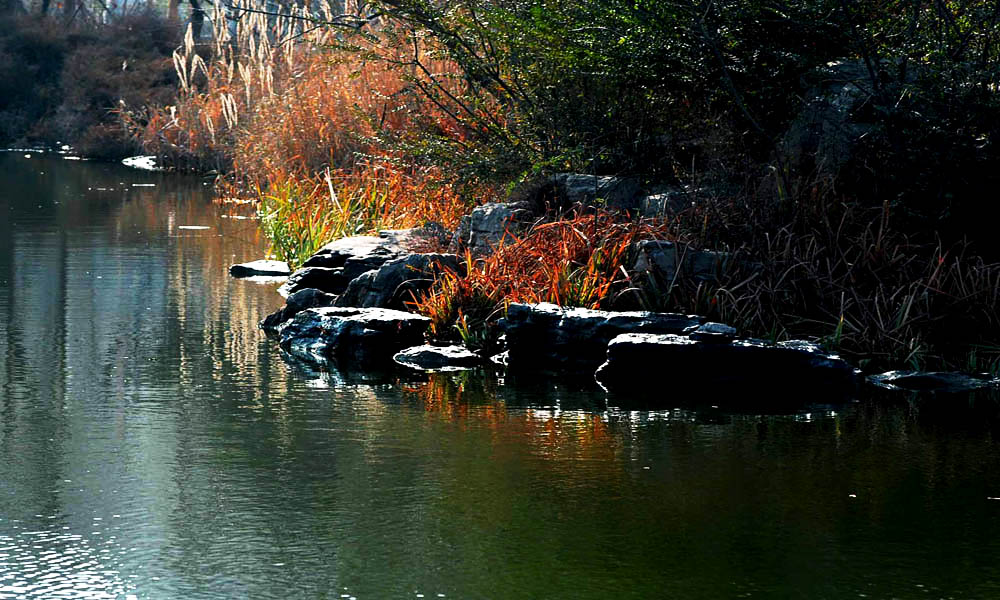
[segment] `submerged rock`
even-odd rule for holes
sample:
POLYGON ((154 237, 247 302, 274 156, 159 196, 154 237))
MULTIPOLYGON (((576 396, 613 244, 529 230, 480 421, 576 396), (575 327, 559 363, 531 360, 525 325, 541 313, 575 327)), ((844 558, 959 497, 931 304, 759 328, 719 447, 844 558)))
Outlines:
POLYGON ((481 357, 463 346, 441 346, 423 345, 405 349, 392 357, 396 363, 421 371, 448 371, 472 369, 484 363, 481 357))
POLYGON ((291 271, 287 262, 272 260, 257 260, 251 262, 232 265, 229 269, 229 274, 236 278, 267 276, 281 277, 290 275, 291 271))
POLYGON ((389 361, 394 354, 404 348, 420 344, 431 320, 423 316, 382 308, 323 307, 306 309, 298 313, 279 330, 280 346, 295 357, 325 365, 332 360, 368 367, 381 365, 389 361))
POLYGON ((825 352, 814 344, 802 341, 791 341, 772 344, 757 340, 739 340, 731 342, 704 342, 687 336, 633 333, 616 336, 607 346, 607 360, 596 372, 597 381, 609 392, 631 394, 652 394, 686 393, 723 390, 731 392, 765 394, 771 391, 801 391, 804 395, 815 394, 842 393, 855 389, 856 381, 855 371, 848 363, 837 356, 825 352))
POLYGON ((607 344, 616 336, 626 333, 665 333, 679 334, 704 322, 702 317, 668 313, 658 313, 638 311, 610 312, 577 308, 565 308, 549 303, 535 304, 511 304, 508 309, 505 324, 507 344, 507 364, 512 369, 557 371, 565 369, 593 369, 605 359, 607 344))
POLYGON ((460 272, 460 265, 457 255, 430 253, 428 254, 414 254, 385 263, 377 269, 366 272, 352 280, 336 302, 336 306, 403 308, 405 301, 411 298, 414 293, 428 289, 436 276, 445 271, 460 272))
POLYGON ((282 324, 291 319, 300 312, 306 309, 333 306, 337 299, 336 295, 326 293, 313 288, 307 288, 295 292, 287 298, 285 306, 266 317, 259 324, 260 328, 270 333, 274 333, 282 324))
POLYGON ((882 374, 870 376, 867 381, 885 389, 944 393, 958 393, 967 392, 989 387, 1000 387, 1000 378, 996 378, 986 375, 951 372, 890 371, 882 374))

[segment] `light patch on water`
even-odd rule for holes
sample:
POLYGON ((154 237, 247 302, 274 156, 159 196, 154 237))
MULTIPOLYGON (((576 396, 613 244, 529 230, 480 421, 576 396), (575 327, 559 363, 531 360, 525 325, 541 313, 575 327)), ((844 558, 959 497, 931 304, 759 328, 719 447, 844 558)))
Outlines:
POLYGON ((156 185, 157 184, 151 183, 131 183, 132 187, 155 187, 156 185))
POLYGON ((143 155, 141 156, 135 156, 126 158, 122 160, 122 164, 129 167, 149 171, 161 171, 166 170, 157 165, 156 157, 151 155, 143 155))

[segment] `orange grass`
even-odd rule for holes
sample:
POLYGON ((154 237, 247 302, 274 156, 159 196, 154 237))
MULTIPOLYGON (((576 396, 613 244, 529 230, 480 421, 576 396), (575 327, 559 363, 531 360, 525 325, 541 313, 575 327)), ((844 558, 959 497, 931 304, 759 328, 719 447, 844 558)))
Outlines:
MULTIPOLYGON (((292 235, 292 240, 275 240, 275 252, 294 262, 299 256, 283 256, 285 247, 305 248, 299 242, 320 232, 330 236, 363 233, 378 227, 404 227, 435 221, 452 228, 469 207, 470 190, 460 193, 447 175, 398 149, 424 132, 460 144, 475 134, 454 118, 447 107, 414 90, 411 72, 387 55, 394 50, 378 34, 356 41, 363 46, 344 51, 333 48, 339 41, 330 27, 310 31, 309 24, 289 18, 268 20, 262 15, 249 15, 240 21, 235 36, 221 26, 215 30, 215 44, 209 51, 196 45, 189 32, 184 47, 173 55, 181 89, 176 105, 128 114, 133 131, 147 149, 180 168, 226 172, 226 196, 254 198, 273 205, 268 214, 280 213, 287 222, 268 231, 292 235), (365 206, 365 215, 351 215, 343 210, 345 206, 365 206), (288 210, 272 210, 276 201, 292 203, 288 210), (371 214, 371 199, 378 196, 379 214, 371 214), (271 30, 270 38, 255 32, 271 30), (375 53, 388 60, 371 60, 375 53)), ((462 93, 458 68, 451 62, 424 57, 422 61, 456 96, 462 93)), ((472 191, 479 200, 491 196, 495 191, 484 188, 472 191)))
MULTIPOLYGON (((454 273, 444 274, 430 292, 413 302, 414 309, 432 319, 432 334, 441 337, 449 336, 448 327, 454 324, 459 335, 467 343, 482 329, 501 315, 510 302, 552 302, 560 305, 605 308, 614 303, 618 294, 630 288, 632 283, 625 270, 630 246, 637 240, 664 237, 665 225, 621 222, 609 213, 597 213, 537 225, 521 238, 511 237, 488 257, 476 260, 467 254, 467 273, 463 278, 454 273)), ((473 346, 484 344, 488 340, 472 339, 473 346)))

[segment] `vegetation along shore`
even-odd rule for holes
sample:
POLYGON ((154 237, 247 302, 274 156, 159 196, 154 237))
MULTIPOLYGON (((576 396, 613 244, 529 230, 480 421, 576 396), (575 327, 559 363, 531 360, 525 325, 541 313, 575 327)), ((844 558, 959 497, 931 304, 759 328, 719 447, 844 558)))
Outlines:
POLYGON ((0 111, 22 119, 0 134, 8 144, 29 137, 75 141, 87 154, 150 153, 175 169, 217 173, 221 198, 254 203, 277 257, 297 267, 331 240, 383 230, 433 226, 422 252, 457 252, 459 265, 434 271, 434 283, 410 294, 405 307, 430 318, 432 337, 483 349, 497 345, 498 323, 512 303, 545 303, 605 310, 649 310, 695 314, 765 340, 809 339, 871 373, 899 367, 1000 373, 1000 246, 995 235, 1000 125, 1000 13, 988 2, 815 1, 796 3, 649 0, 495 1, 383 0, 331 5, 215 4, 199 36, 190 25, 181 39, 177 22, 144 13, 57 37, 34 15, 7 15, 21 25, 0 32, 0 81, 13 88, 0 94, 0 111), (115 76, 84 78, 98 63, 86 36, 106 36, 113 27, 145 31, 141 50, 124 34, 104 39, 115 76), (28 67, 47 74, 49 105, 33 112, 16 101, 28 67), (57 43, 65 49, 61 65, 31 65, 32 44, 57 43), (75 92, 99 88, 109 95, 96 99, 75 92), (84 127, 77 114, 104 115, 84 127))

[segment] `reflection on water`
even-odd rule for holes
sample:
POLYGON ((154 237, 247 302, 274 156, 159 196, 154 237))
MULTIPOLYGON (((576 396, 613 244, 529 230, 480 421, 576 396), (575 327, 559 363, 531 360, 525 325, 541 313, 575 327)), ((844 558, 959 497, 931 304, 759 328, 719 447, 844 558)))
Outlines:
POLYGON ((609 407, 594 388, 551 381, 518 382, 473 374, 425 377, 398 374, 323 373, 286 361, 255 327, 258 319, 281 303, 272 286, 232 280, 224 272, 229 263, 261 257, 263 244, 250 220, 221 219, 202 182, 99 165, 0 154, 0 462, 0 598, 475 598, 1000 597, 1000 492, 997 402, 984 396, 931 400, 883 397, 774 415, 734 414, 712 400, 652 412, 609 407))

